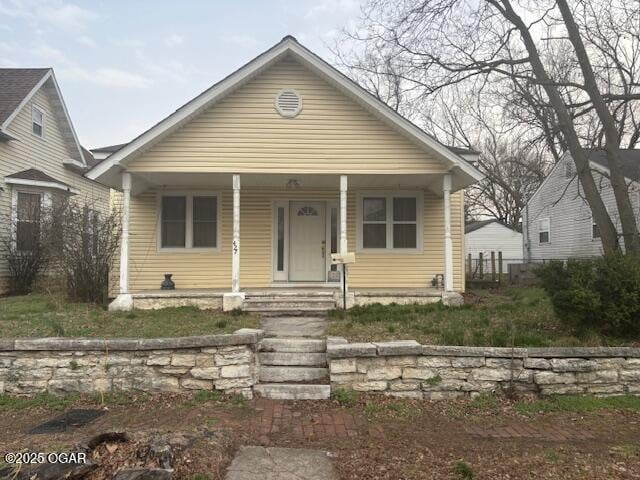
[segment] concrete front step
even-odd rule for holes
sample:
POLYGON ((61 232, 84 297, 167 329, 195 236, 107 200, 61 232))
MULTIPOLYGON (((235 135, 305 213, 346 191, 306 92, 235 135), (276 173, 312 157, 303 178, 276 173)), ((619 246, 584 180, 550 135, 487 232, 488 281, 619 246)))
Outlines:
POLYGON ((283 366, 299 366, 326 367, 327 365, 326 353, 318 353, 296 352, 289 353, 275 352, 259 352, 259 359, 260 365, 283 366))
POLYGON ((297 384, 277 383, 260 383, 254 386, 254 392, 263 397, 271 399, 282 400, 322 400, 330 398, 330 385, 297 384))
POLYGON ((290 338, 266 338, 261 341, 260 348, 260 352, 304 353, 326 353, 326 339, 290 338))
POLYGON ((260 366, 259 382, 269 383, 304 382, 322 380, 327 379, 329 374, 328 368, 293 366, 260 366))
POLYGON ((335 308, 335 302, 332 300, 327 301, 321 300, 297 301, 275 300, 245 300, 244 305, 245 309, 278 310, 305 310, 312 309, 325 310, 330 310, 335 308))
POLYGON ((265 308, 247 307, 249 308, 243 308, 243 311, 261 316, 262 317, 280 317, 284 316, 291 317, 306 317, 310 316, 319 317, 326 317, 329 309, 323 308, 298 308, 294 309, 280 308, 269 309, 265 308))

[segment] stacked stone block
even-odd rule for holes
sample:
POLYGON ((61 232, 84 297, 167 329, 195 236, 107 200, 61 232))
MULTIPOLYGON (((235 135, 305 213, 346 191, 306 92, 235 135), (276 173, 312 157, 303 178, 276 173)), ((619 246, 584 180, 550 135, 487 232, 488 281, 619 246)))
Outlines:
POLYGON ((159 339, 70 339, 60 338, 0 340, 0 393, 27 395, 43 392, 58 394, 77 392, 83 393, 117 391, 174 392, 193 390, 218 390, 251 398, 254 385, 258 377, 256 354, 258 343, 262 337, 262 331, 243 329, 233 334, 159 339))
POLYGON ((332 389, 350 389, 366 392, 380 392, 390 396, 435 400, 455 398, 512 390, 546 395, 559 394, 586 394, 603 395, 640 394, 640 349, 620 347, 601 348, 510 348, 454 347, 424 346, 412 340, 375 343, 348 343, 328 346, 328 354, 332 389))

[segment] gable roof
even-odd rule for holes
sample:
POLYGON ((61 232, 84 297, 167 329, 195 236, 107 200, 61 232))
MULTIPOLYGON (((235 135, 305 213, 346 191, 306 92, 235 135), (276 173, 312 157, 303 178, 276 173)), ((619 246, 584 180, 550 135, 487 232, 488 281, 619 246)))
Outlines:
MULTIPOLYGON (((173 113, 112 154, 106 159, 86 174, 90 178, 96 180, 117 172, 117 167, 122 167, 142 152, 214 104, 229 93, 250 80, 285 56, 290 55, 299 62, 362 105, 370 112, 401 132, 421 146, 450 164, 452 168, 457 167, 465 177, 465 184, 470 184, 483 178, 482 174, 461 156, 462 150, 455 151, 439 142, 353 81, 302 45, 293 36, 286 36, 277 44, 255 58, 178 109, 173 113)), ((475 154, 465 150, 465 154, 475 154)))
MULTIPOLYGON (((625 177, 631 180, 640 181, 640 149, 621 149, 620 154, 622 162, 622 171, 625 177)), ((606 150, 600 149, 598 150, 587 150, 589 160, 609 170, 609 165, 606 150)))
POLYGON ((471 233, 484 227, 490 224, 496 223, 504 227, 517 233, 521 233, 514 229, 497 219, 490 219, 486 220, 480 221, 475 221, 465 224, 465 234, 471 233))
POLYGON ((47 68, 0 68, 0 124, 2 127, 9 117, 16 111, 23 101, 50 70, 47 68))
MULTIPOLYGON (((629 180, 640 182, 640 149, 620 149, 622 160, 622 168, 624 176, 629 180)), ((592 162, 592 166, 598 166, 605 169, 608 174, 609 166, 606 151, 599 149, 582 149, 588 153, 589 162, 592 162)), ((527 205, 531 203, 554 173, 567 157, 571 156, 568 150, 563 153, 561 157, 553 166, 543 181, 527 201, 527 205)))
POLYGON ((68 184, 57 179, 45 173, 40 170, 31 168, 29 169, 5 176, 5 182, 11 184, 18 184, 36 186, 59 189, 67 192, 75 194, 79 193, 77 189, 68 184))
POLYGON ((52 87, 57 97, 57 102, 53 103, 59 107, 58 118, 63 119, 62 130, 65 138, 73 144, 72 150, 77 150, 78 159, 84 167, 88 166, 83 151, 72 123, 58 84, 52 68, 0 68, 0 137, 10 140, 14 138, 6 130, 14 119, 22 109, 32 98, 40 88, 46 84, 52 87))

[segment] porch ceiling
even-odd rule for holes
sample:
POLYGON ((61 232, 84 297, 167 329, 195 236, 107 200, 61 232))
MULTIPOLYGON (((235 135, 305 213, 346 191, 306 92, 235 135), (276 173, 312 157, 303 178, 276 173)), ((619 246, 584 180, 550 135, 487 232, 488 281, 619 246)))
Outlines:
MULTIPOLYGON (((139 194, 150 188, 172 188, 229 189, 232 185, 232 173, 195 173, 137 172, 132 174, 133 180, 132 188, 133 194, 139 194)), ((293 192, 299 189, 320 189, 339 190, 339 181, 340 175, 332 174, 261 174, 241 174, 241 188, 259 188, 289 190, 293 192)), ((442 193, 442 182, 443 174, 399 174, 395 175, 383 174, 354 174, 348 176, 348 188, 351 190, 371 188, 401 189, 405 188, 420 189, 425 188, 437 194, 442 193)), ((454 190, 463 186, 456 186, 454 180, 454 190)))

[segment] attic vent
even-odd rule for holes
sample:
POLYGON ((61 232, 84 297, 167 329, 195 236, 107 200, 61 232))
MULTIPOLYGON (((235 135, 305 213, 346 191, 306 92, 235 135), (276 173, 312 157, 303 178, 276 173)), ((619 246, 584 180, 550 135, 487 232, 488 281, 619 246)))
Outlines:
POLYGON ((281 116, 285 117, 292 118, 298 115, 302 109, 302 98, 294 89, 284 89, 277 94, 275 100, 275 107, 281 116))

